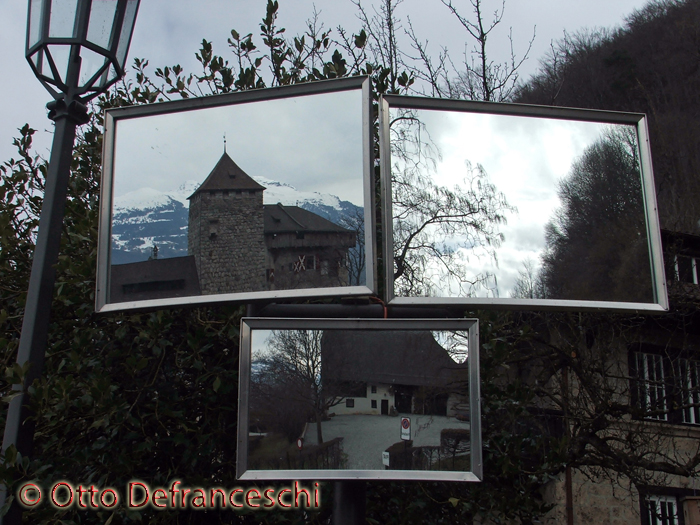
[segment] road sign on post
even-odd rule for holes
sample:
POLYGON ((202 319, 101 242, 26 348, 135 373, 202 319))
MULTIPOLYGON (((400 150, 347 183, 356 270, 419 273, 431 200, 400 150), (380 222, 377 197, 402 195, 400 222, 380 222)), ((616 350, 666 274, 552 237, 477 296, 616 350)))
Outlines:
POLYGON ((401 439, 406 441, 411 440, 411 421, 409 417, 401 417, 401 439))

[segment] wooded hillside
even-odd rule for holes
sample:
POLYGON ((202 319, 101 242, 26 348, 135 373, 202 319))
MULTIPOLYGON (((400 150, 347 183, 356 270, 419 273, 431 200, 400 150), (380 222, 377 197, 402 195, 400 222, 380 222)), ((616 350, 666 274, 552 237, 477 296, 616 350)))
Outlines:
POLYGON ((700 0, 656 0, 629 16, 624 27, 614 31, 586 31, 572 34, 554 45, 549 55, 543 59, 539 73, 522 86, 513 99, 518 102, 646 113, 649 118, 650 137, 662 229, 700 234, 700 176, 700 34, 700 0))

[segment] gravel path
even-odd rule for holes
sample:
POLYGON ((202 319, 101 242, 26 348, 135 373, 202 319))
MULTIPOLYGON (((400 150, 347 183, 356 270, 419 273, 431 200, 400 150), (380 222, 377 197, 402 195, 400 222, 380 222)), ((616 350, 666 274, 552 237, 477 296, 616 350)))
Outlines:
MULTIPOLYGON (((339 437, 343 438, 343 451, 348 457, 347 469, 368 470, 383 470, 382 452, 395 443, 401 441, 400 434, 401 417, 411 417, 411 436, 414 441, 413 446, 439 446, 441 429, 450 428, 470 429, 469 423, 448 417, 410 414, 400 414, 399 417, 372 415, 337 415, 322 423, 323 441, 339 437)), ((310 423, 305 434, 305 444, 316 444, 316 423, 310 423)))

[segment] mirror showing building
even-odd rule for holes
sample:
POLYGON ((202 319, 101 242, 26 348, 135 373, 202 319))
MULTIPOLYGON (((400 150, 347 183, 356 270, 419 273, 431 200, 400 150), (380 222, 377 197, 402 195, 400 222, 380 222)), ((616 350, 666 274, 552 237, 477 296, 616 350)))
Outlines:
POLYGON ((374 217, 366 203, 371 197, 370 141, 366 115, 369 107, 369 82, 363 78, 313 84, 140 107, 108 111, 105 165, 98 279, 98 309, 111 310, 156 305, 255 299, 267 297, 299 297, 370 293, 374 285, 374 252, 364 241, 374 217))
POLYGON ((479 432, 473 397, 479 384, 473 383, 478 363, 473 320, 444 322, 364 320, 357 326, 348 321, 296 320, 300 328, 289 328, 290 320, 284 320, 284 328, 272 328, 280 319, 245 319, 242 330, 250 336, 249 346, 244 335, 241 396, 240 446, 246 447, 238 467, 241 476, 280 476, 280 470, 300 476, 313 475, 320 479, 359 473, 369 478, 405 478, 442 473, 433 479, 472 479, 480 469, 473 462, 480 462, 479 432))

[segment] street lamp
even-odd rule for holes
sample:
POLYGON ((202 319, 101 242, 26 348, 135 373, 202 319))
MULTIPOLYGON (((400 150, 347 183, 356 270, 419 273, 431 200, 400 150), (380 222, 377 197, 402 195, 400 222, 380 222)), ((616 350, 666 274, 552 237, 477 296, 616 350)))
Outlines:
MULTIPOLYGON (((10 401, 2 448, 4 453, 11 445, 23 456, 30 456, 33 448, 34 423, 28 419, 28 388, 42 373, 48 334, 50 312, 55 280, 54 266, 57 262, 76 127, 89 121, 85 102, 104 92, 124 75, 124 67, 140 0, 29 0, 26 56, 35 74, 55 99, 47 105, 50 119, 55 122, 53 144, 45 184, 45 194, 40 218, 18 351, 17 362, 21 367, 28 363, 30 367, 22 385, 14 385, 12 389, 21 393, 10 401)), ((0 517, 0 524, 20 524, 22 510, 15 504, 4 518, 0 517)), ((3 486, 0 495, 0 507, 6 502, 6 490, 3 486)))
POLYGON ((104 92, 125 74, 124 67, 140 0, 29 0, 26 56, 35 74, 55 99, 73 100, 80 98, 84 101, 104 92))

